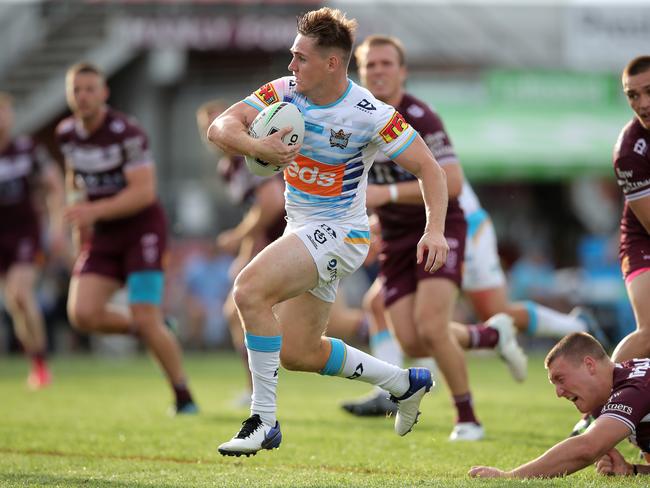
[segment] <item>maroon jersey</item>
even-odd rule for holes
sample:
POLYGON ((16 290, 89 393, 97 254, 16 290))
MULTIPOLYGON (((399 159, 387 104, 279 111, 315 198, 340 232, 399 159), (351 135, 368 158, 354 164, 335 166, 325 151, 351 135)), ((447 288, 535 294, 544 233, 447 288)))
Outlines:
MULTIPOLYGON (((218 167, 219 173, 222 178, 227 184, 229 194, 232 202, 238 205, 242 205, 249 206, 253 204, 255 192, 258 188, 270 181, 270 178, 261 177, 251 173, 246 166, 243 156, 229 156, 221 159, 218 167)), ((266 238, 270 243, 282 236, 286 225, 285 217, 286 213, 282 213, 266 230, 266 238)), ((283 175, 279 174, 272 177, 284 182, 283 175)))
MULTIPOLYGON (((127 185, 125 172, 132 168, 153 163, 149 149, 147 136, 134 120, 123 114, 108 108, 104 123, 90 135, 73 117, 68 117, 59 123, 56 134, 67 165, 74 170, 75 180, 81 182, 90 201, 113 196, 123 190, 127 185)), ((95 234, 101 234, 104 238, 116 232, 128 232, 139 233, 143 224, 153 219, 160 219, 163 214, 161 205, 157 202, 133 215, 124 218, 96 222, 94 228, 95 234)))
POLYGON ((645 359, 636 359, 617 364, 613 374, 613 386, 612 393, 606 403, 600 410, 598 417, 609 417, 622 422, 632 431, 628 439, 646 453, 650 453, 650 359, 645 359))
POLYGON ((35 261, 40 250, 40 228, 38 214, 35 207, 34 196, 37 181, 46 167, 54 162, 43 147, 37 145, 28 137, 18 137, 10 142, 0 153, 0 274, 5 274, 14 264, 21 263, 27 264, 35 261))
POLYGON ((30 137, 18 137, 9 143, 0 153, 0 233, 12 232, 17 227, 23 226, 28 222, 38 224, 38 218, 34 203, 34 190, 38 179, 46 167, 53 164, 53 160, 44 148, 35 144, 30 137))
POLYGON ((622 189, 625 200, 625 204, 621 221, 620 254, 624 274, 628 275, 630 271, 650 266, 650 237, 644 226, 637 218, 629 205, 630 202, 650 195, 650 132, 641 125, 639 121, 635 118, 624 127, 614 148, 613 161, 618 184, 622 189))
MULTIPOLYGON (((404 94, 400 104, 395 108, 420 135, 424 140, 441 166, 452 163, 457 163, 458 159, 440 118, 427 104, 408 94, 404 94)), ((422 233, 426 222, 426 217, 423 205, 389 203, 374 210, 378 215, 384 240, 392 240, 413 232, 422 233)), ((369 184, 389 184, 415 180, 416 177, 387 158, 382 154, 378 154, 369 173, 369 184)), ((451 198, 448 204, 447 219, 464 219, 462 210, 456 198, 451 198)))

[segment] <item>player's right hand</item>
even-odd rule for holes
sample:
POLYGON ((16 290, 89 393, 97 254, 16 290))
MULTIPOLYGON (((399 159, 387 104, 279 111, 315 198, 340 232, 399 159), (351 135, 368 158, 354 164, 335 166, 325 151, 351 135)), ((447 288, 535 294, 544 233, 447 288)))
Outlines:
POLYGON ((494 467, 482 466, 473 466, 468 473, 470 477, 481 478, 499 478, 507 476, 505 472, 499 469, 494 467))
POLYGON ((418 243, 417 248, 417 263, 419 264, 423 262, 425 251, 427 252, 426 263, 425 261, 424 269, 426 272, 433 273, 445 264, 449 250, 448 244, 443 234, 441 233, 435 233, 431 231, 426 231, 418 243))
POLYGON ((287 145, 281 139, 286 135, 292 132, 293 128, 289 126, 283 128, 277 132, 264 138, 256 139, 254 156, 259 159, 266 162, 282 166, 287 165, 294 161, 298 154, 302 146, 299 144, 287 145))
POLYGON ((602 475, 629 475, 633 474, 633 468, 631 464, 627 463, 621 454, 615 449, 611 449, 597 461, 596 466, 597 472, 602 475))

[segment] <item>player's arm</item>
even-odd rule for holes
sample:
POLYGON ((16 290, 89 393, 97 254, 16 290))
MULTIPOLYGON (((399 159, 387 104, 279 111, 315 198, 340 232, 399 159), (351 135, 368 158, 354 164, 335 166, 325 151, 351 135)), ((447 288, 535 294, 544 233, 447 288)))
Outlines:
POLYGON ((421 193, 424 201, 426 217, 426 223, 423 237, 418 244, 417 253, 418 263, 422 261, 425 249, 428 253, 425 270, 431 272, 435 271, 445 263, 449 247, 444 236, 445 220, 448 201, 447 183, 445 173, 439 165, 420 136, 416 135, 415 139, 404 151, 394 158, 395 162, 418 178, 421 193))
POLYGON ((282 165, 289 164, 294 160, 300 149, 299 145, 288 146, 282 142, 282 137, 291 132, 292 127, 286 127, 268 137, 258 139, 251 137, 248 133, 248 128, 259 112, 253 107, 244 102, 240 101, 229 108, 215 119, 208 128, 207 139, 228 154, 243 154, 275 164, 282 165))
POLYGON ((641 198, 629 201, 628 200, 628 204, 634 213, 637 218, 641 223, 644 227, 647 233, 650 234, 650 196, 646 196, 641 198))
POLYGON ((75 203, 68 207, 65 213, 66 219, 74 224, 82 227, 90 225, 97 221, 121 219, 137 213, 154 203, 156 199, 156 181, 154 164, 141 164, 125 170, 126 186, 113 196, 93 201, 86 201, 75 203))
MULTIPOLYGON (((389 203, 410 204, 423 204, 423 199, 419 181, 415 181, 411 180, 387 185, 369 185, 367 192, 367 203, 368 207, 378 207, 389 203)), ((449 198, 457 197, 461 193, 464 178, 462 168, 459 163, 451 163, 443 166, 447 180, 447 187, 449 198)))
POLYGON ((256 188, 254 203, 241 221, 236 227, 221 234, 217 239, 217 245, 225 249, 230 252, 236 252, 236 248, 239 248, 242 241, 249 237, 254 237, 262 233, 268 228, 281 216, 284 211, 284 205, 283 186, 279 178, 273 177, 268 180, 256 188))
POLYGON ((95 215, 95 220, 111 220, 123 218, 137 213, 153 204, 156 200, 156 176, 154 164, 141 164, 125 170, 126 187, 111 197, 97 200, 89 204, 93 206, 95 215))
POLYGON ((63 230, 63 211, 65 203, 65 188, 63 175, 61 170, 57 164, 52 164, 43 169, 42 180, 47 193, 46 201, 50 225, 53 229, 63 230))
POLYGON ((510 471, 502 471, 495 468, 479 466, 472 468, 469 473, 471 477, 510 477, 514 478, 557 477, 573 473, 593 463, 613 448, 622 440, 630 435, 630 429, 621 421, 606 417, 600 418, 583 434, 569 438, 557 444, 539 457, 510 471))

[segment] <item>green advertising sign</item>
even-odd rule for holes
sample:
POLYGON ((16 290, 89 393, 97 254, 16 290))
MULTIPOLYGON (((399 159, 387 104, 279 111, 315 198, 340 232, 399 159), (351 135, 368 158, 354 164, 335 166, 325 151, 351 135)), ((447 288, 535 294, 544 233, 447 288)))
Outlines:
POLYGON ((409 91, 431 104, 442 116, 467 175, 473 180, 565 179, 581 176, 612 175, 611 158, 613 146, 621 129, 633 116, 622 95, 618 78, 612 75, 553 72, 517 72, 493 71, 476 80, 458 80, 430 81, 423 77, 415 77, 409 84, 409 91))

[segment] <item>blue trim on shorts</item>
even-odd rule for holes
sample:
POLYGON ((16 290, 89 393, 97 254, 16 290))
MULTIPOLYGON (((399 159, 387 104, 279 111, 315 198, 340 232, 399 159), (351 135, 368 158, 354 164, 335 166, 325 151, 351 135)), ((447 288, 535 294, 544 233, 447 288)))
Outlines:
POLYGON ((391 339, 392 338, 392 334, 391 333, 388 329, 385 329, 371 336, 369 341, 371 347, 375 347, 381 343, 391 339))
POLYGON ((337 376, 343 367, 346 355, 345 344, 340 339, 332 338, 328 338, 331 344, 331 351, 327 362, 324 368, 320 372, 321 375, 337 376))
POLYGON ((369 239, 370 237, 370 233, 369 231, 355 230, 350 230, 346 237, 353 238, 365 238, 369 239))
POLYGON ((467 228, 467 235, 470 239, 476 234, 481 225, 485 220, 489 218, 488 213, 483 209, 479 209, 466 216, 467 228))
POLYGON ((528 326, 526 332, 528 336, 534 336, 537 330, 538 326, 538 317, 535 308, 535 303, 531 301, 526 301, 525 304, 528 315, 529 321, 528 326))
POLYGON ((245 333, 245 346, 250 350, 260 352, 278 352, 281 350, 282 336, 259 336, 248 333, 245 333))
POLYGON ((160 270, 148 270, 146 271, 137 271, 129 274, 126 281, 128 294, 128 300, 130 304, 140 303, 144 303, 156 305, 161 305, 162 303, 164 288, 164 273, 160 270))

